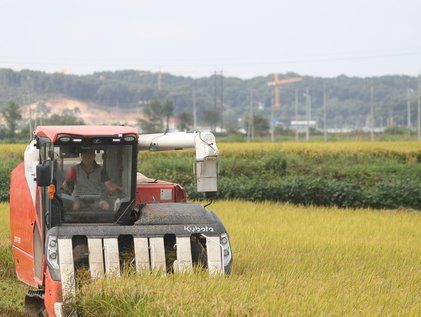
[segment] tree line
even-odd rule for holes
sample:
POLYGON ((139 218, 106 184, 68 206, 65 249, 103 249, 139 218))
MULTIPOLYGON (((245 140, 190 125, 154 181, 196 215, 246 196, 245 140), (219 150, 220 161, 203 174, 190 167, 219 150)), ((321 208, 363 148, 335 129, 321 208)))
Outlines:
POLYGON ((71 110, 65 109, 59 114, 52 114, 50 108, 42 102, 36 104, 35 113, 35 119, 31 118, 22 124, 22 114, 19 106, 15 101, 11 100, 5 104, 0 111, 3 118, 4 123, 0 125, 0 140, 4 140, 13 142, 17 140, 27 139, 33 131, 37 125, 84 125, 84 120, 80 118, 76 115, 80 112, 78 108, 71 110))
MULTIPOLYGON (((217 74, 207 77, 196 78, 176 76, 167 73, 161 74, 161 85, 158 85, 157 73, 130 70, 111 72, 99 72, 88 75, 76 75, 52 74, 31 70, 14 71, 10 69, 0 69, 0 108, 10 100, 14 100, 19 104, 25 104, 50 97, 61 97, 72 98, 95 103, 104 107, 118 107, 133 111, 144 112, 144 108, 154 100, 163 104, 169 99, 172 103, 173 115, 189 121, 193 105, 192 90, 196 91, 197 117, 198 121, 213 126, 224 126, 232 128, 243 127, 250 104, 250 89, 254 90, 256 115, 268 119, 273 98, 273 89, 266 84, 272 80, 272 75, 243 79, 228 77, 217 74)), ((374 86, 376 110, 376 126, 399 125, 406 125, 406 107, 409 97, 412 125, 415 126, 417 96, 416 92, 417 78, 408 76, 387 76, 364 78, 341 76, 331 78, 301 76, 303 81, 295 84, 283 86, 281 92, 281 106, 275 113, 281 124, 287 127, 291 120, 295 120, 295 100, 298 99, 298 120, 305 120, 305 89, 309 88, 312 104, 312 119, 317 121, 320 127, 323 119, 323 92, 325 86, 328 96, 328 108, 327 119, 328 127, 361 127, 365 125, 370 112, 370 87, 374 86)), ((298 73, 281 74, 281 78, 299 76, 298 73)))

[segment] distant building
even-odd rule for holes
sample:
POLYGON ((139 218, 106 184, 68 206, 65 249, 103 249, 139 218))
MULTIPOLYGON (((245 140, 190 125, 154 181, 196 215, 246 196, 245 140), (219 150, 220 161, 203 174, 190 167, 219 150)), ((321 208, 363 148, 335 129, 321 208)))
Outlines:
POLYGON ((306 121, 291 121, 290 124, 290 129, 293 130, 302 131, 306 131, 307 127, 308 124, 310 128, 317 128, 317 121, 312 120, 308 121, 304 120, 306 121))
POLYGON ((329 128, 328 130, 327 128, 327 133, 331 134, 342 133, 350 133, 356 131, 354 128, 329 128))

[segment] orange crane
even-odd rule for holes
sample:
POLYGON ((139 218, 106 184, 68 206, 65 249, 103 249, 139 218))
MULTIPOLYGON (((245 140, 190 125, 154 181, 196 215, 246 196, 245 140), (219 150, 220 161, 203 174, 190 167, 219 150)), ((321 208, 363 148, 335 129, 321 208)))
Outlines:
POLYGON ((280 89, 282 85, 298 82, 302 81, 302 78, 298 77, 291 78, 279 79, 279 74, 275 72, 274 76, 274 80, 270 82, 268 82, 268 86, 273 86, 274 88, 274 93, 275 101, 272 105, 271 110, 271 141, 274 142, 275 133, 274 118, 274 114, 275 108, 280 108, 280 89))

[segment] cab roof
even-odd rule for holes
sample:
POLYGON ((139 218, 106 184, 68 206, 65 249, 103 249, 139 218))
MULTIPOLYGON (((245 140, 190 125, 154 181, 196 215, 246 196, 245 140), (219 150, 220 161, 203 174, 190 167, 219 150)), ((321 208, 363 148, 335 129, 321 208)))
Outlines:
POLYGON ((137 130, 135 128, 126 126, 110 126, 100 125, 96 126, 90 125, 86 125, 82 126, 38 126, 35 131, 35 135, 39 137, 45 137, 49 139, 54 143, 57 139, 58 135, 71 135, 83 137, 91 137, 116 136, 120 134, 134 134, 138 136, 137 130))

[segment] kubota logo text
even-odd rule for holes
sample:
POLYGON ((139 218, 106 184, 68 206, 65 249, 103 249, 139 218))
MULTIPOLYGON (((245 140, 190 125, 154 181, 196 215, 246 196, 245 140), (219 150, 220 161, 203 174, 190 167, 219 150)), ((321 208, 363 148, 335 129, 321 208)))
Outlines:
POLYGON ((199 233, 210 232, 214 232, 214 228, 213 227, 205 226, 190 225, 188 226, 184 226, 184 230, 190 233, 196 233, 201 232, 199 233))

